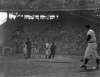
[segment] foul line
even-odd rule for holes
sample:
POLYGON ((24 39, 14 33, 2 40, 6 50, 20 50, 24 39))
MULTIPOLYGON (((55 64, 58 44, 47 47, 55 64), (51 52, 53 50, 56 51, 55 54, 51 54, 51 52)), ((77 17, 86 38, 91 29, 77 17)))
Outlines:
POLYGON ((92 21, 99 23, 100 23, 100 22, 94 20, 83 16, 76 14, 77 13, 68 12, 68 13, 81 17, 86 19, 92 21))

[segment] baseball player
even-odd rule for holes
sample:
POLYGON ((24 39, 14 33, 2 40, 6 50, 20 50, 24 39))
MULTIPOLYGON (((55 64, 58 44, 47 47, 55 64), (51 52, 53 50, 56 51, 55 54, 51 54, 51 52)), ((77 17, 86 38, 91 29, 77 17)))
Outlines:
POLYGON ((50 47, 51 49, 51 45, 48 43, 45 44, 46 50, 46 54, 45 58, 49 58, 51 52, 50 47))
POLYGON ((24 56, 27 57, 27 52, 26 45, 24 43, 23 48, 24 56))
POLYGON ((52 42, 51 46, 51 50, 50 59, 52 56, 52 59, 54 59, 56 50, 56 46, 54 42, 52 42))
POLYGON ((26 43, 27 55, 26 59, 31 58, 31 42, 29 38, 28 36, 26 39, 25 45, 26 43))
POLYGON ((85 60, 83 65, 80 65, 80 67, 88 68, 86 67, 88 66, 86 66, 88 62, 90 56, 94 57, 95 59, 96 57, 96 61, 97 65, 96 68, 99 68, 99 61, 100 59, 98 55, 97 50, 96 37, 94 31, 90 29, 90 25, 85 25, 86 29, 88 30, 87 35, 87 40, 86 41, 88 44, 87 48, 85 52, 84 58, 85 60))
POLYGON ((38 44, 35 42, 32 43, 31 55, 32 59, 34 56, 34 59, 37 52, 38 54, 38 44))
POLYGON ((34 49, 34 45, 32 41, 31 50, 31 58, 33 58, 34 57, 35 59, 34 49))

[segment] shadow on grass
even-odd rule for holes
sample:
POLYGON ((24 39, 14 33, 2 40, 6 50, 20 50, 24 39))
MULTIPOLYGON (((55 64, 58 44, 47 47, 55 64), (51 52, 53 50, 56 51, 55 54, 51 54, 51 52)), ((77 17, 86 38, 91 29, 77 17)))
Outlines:
POLYGON ((84 69, 84 68, 78 72, 91 72, 97 70, 99 69, 91 69, 93 68, 89 69, 84 69))
POLYGON ((54 63, 70 63, 68 62, 51 62, 54 63))
POLYGON ((53 63, 70 63, 68 62, 64 62, 52 61, 33 61, 36 62, 42 62, 53 63))

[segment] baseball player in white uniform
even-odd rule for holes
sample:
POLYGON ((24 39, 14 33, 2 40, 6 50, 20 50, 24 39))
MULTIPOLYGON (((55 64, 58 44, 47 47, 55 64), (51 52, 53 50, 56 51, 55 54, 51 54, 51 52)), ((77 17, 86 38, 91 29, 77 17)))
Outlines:
POLYGON ((23 44, 23 52, 25 53, 23 53, 25 57, 27 57, 27 53, 26 44, 23 44))
POLYGON ((45 58, 49 58, 51 52, 50 47, 51 49, 51 45, 48 43, 45 44, 46 48, 46 54, 45 58))
POLYGON ((86 66, 88 62, 90 56, 94 57, 95 59, 96 57, 96 61, 97 65, 96 68, 99 68, 99 59, 100 59, 98 55, 97 50, 96 37, 94 31, 90 29, 90 25, 85 25, 86 29, 88 30, 87 35, 87 40, 88 44, 87 48, 85 52, 84 58, 85 58, 84 64, 79 66, 87 68, 87 66, 86 66))
POLYGON ((38 44, 35 42, 33 42, 31 48, 32 46, 31 51, 31 57, 33 58, 34 56, 34 59, 37 52, 38 54, 38 44))

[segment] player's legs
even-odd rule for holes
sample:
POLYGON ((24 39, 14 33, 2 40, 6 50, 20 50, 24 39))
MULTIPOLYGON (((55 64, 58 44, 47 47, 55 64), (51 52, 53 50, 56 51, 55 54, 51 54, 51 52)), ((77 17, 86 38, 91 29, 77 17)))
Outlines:
POLYGON ((96 60, 97 66, 95 67, 99 68, 99 64, 100 58, 97 52, 97 45, 98 44, 94 43, 92 45, 92 53, 93 51, 92 55, 95 59, 96 57, 96 60))
POLYGON ((97 66, 96 67, 96 68, 100 68, 99 67, 100 62, 99 64, 100 60, 100 59, 96 59, 97 66))
POLYGON ((26 57, 26 48, 24 48, 23 52, 24 50, 24 57, 26 57))
POLYGON ((51 50, 49 48, 48 51, 48 59, 50 59, 51 50))
POLYGON ((37 51, 36 47, 34 50, 34 58, 35 58, 37 51))
POLYGON ((46 53, 45 58, 47 58, 48 52, 47 48, 46 50, 46 53))
POLYGON ((49 49, 46 49, 46 54, 45 58, 49 58, 49 49))
POLYGON ((96 50, 95 52, 95 55, 94 55, 96 59, 97 67, 98 69, 100 62, 99 64, 100 58, 96 50))
POLYGON ((55 51, 53 51, 53 60, 55 56, 55 51))
POLYGON ((49 57, 51 60, 52 54, 51 52, 49 57))
POLYGON ((98 54, 96 50, 94 53, 94 58, 96 58, 96 60, 97 66, 95 67, 99 68, 99 63, 100 65, 99 60, 100 62, 100 56, 99 58, 98 54))
POLYGON ((91 55, 91 48, 89 47, 87 47, 84 57, 85 59, 84 65, 86 65, 88 62, 89 58, 91 55))
POLYGON ((80 65, 80 67, 84 67, 87 68, 87 66, 86 66, 89 60, 89 58, 85 58, 85 61, 83 65, 80 65))
POLYGON ((49 49, 49 59, 51 59, 52 53, 51 54, 51 49, 49 49))
POLYGON ((33 56, 35 58, 36 53, 34 51, 33 56))
POLYGON ((85 60, 83 65, 79 65, 82 67, 88 67, 86 66, 89 60, 90 54, 91 56, 90 50, 91 52, 91 48, 89 47, 88 46, 85 52, 84 58, 85 60))
POLYGON ((33 50, 31 48, 31 58, 33 58, 33 51, 32 53, 33 50))

